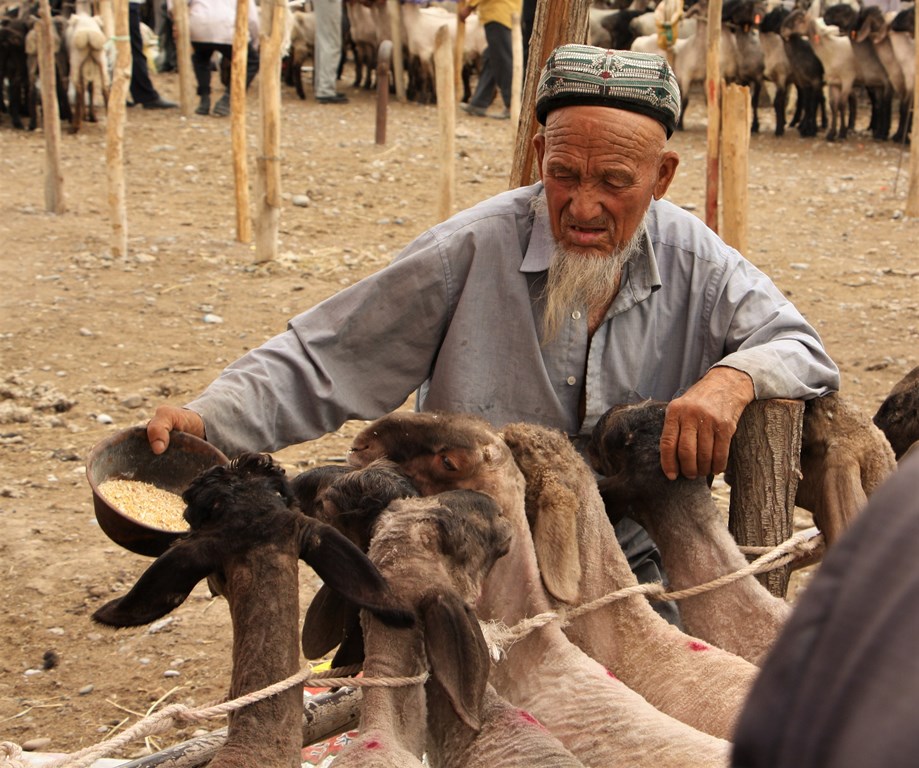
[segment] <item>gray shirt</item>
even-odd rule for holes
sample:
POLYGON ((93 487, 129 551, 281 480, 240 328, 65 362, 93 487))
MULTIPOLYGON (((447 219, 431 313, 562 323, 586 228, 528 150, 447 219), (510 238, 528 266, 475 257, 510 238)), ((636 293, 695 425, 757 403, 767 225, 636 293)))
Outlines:
POLYGON ((814 330, 762 272, 722 241, 696 217, 665 201, 653 201, 646 220, 647 235, 642 252, 627 265, 618 294, 593 337, 588 339, 586 307, 573 308, 555 341, 541 345, 542 289, 554 246, 547 215, 534 215, 530 202, 543 188, 538 184, 501 193, 419 235, 391 264, 291 320, 287 330, 233 363, 188 407, 203 416, 208 439, 231 456, 245 450, 270 451, 325 435, 349 419, 374 419, 397 409, 416 389, 418 409, 474 413, 497 426, 516 421, 536 422, 584 438, 609 406, 646 399, 673 400, 718 363, 750 374, 758 399, 780 397, 809 399, 838 389, 838 372, 814 330), (585 392, 586 417, 578 419, 581 390, 585 392))

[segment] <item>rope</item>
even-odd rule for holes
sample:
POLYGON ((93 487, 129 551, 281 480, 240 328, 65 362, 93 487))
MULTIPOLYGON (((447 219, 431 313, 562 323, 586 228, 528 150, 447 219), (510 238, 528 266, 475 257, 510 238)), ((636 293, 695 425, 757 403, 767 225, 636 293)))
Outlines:
MULTIPOLYGON (((196 723, 219 717, 282 692, 296 685, 312 686, 318 684, 327 687, 354 686, 359 687, 396 687, 421 684, 428 678, 427 673, 411 677, 356 678, 345 676, 334 676, 355 674, 361 669, 360 664, 316 673, 310 667, 263 689, 206 708, 194 709, 181 704, 170 705, 156 713, 144 718, 115 737, 79 751, 66 755, 44 764, 43 768, 84 768, 133 740, 164 731, 176 723, 196 723)), ((21 748, 9 742, 2 742, 2 747, 8 756, 0 756, 0 768, 18 768, 27 764, 16 761, 22 753, 21 748)))
POLYGON ((554 621, 559 621, 562 627, 568 626, 576 618, 625 598, 641 595, 655 601, 684 599, 717 589, 751 575, 772 571, 819 549, 824 540, 817 528, 810 528, 796 534, 767 552, 743 568, 700 585, 669 593, 660 582, 640 583, 623 588, 571 609, 545 612, 523 620, 512 627, 499 622, 482 622, 482 630, 490 649, 491 656, 497 662, 510 646, 531 632, 554 621))

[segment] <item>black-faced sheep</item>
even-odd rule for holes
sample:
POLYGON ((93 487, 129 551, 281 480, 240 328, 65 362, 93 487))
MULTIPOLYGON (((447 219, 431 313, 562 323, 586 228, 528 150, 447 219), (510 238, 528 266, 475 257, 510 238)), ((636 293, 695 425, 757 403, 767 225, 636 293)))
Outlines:
MULTIPOLYGON (((497 692, 538 719, 585 765, 680 766, 724 765, 727 759, 728 742, 703 733, 661 712, 566 638, 558 623, 551 622, 516 639, 506 650, 503 659, 492 668, 491 681, 497 692)), ((476 610, 481 618, 514 626, 524 619, 551 611, 549 600, 542 581, 525 508, 525 480, 506 443, 487 423, 471 416, 422 413, 398 413, 372 423, 354 439, 350 456, 356 467, 384 457, 395 462, 424 496, 454 489, 480 490, 496 500, 513 530, 509 552, 496 563, 486 579, 476 610)), ((656 674, 670 685, 671 697, 680 686, 682 672, 671 667, 656 674)), ((694 699, 683 703, 702 721, 710 703, 694 699)), ((617 628, 608 622, 603 629, 607 636, 617 628)), ((706 654, 693 654, 700 664, 706 654)), ((641 637, 642 647, 650 641, 641 637)))
MULTIPOLYGON (((303 558, 330 587, 396 623, 409 624, 411 616, 395 604, 379 572, 357 547, 330 526, 302 515, 295 505, 282 468, 265 455, 243 454, 226 466, 213 467, 197 477, 183 494, 190 531, 155 560, 126 595, 104 605, 92 615, 95 621, 116 627, 137 626, 162 617, 182 603, 199 581, 217 573, 228 601, 233 625, 233 657, 230 696, 235 698, 287 678, 298 671, 298 561, 303 558)), ((296 687, 231 713, 227 741, 210 766, 300 766, 302 692, 296 687)))
MULTIPOLYGON (((588 448, 594 469, 603 476, 600 482, 602 489, 618 502, 619 509, 644 527, 660 550, 671 589, 675 591, 699 585, 744 568, 748 562, 727 527, 726 521, 714 501, 706 478, 667 480, 661 469, 659 445, 667 403, 647 401, 638 405, 614 407, 598 421, 588 448)), ((772 595, 754 576, 750 575, 716 590, 685 598, 680 601, 680 618, 689 633, 756 663, 770 650, 792 609, 787 602, 772 595)))
POLYGON ((28 33, 28 23, 23 19, 3 18, 0 22, 0 112, 7 111, 4 104, 2 84, 6 81, 8 88, 8 110, 12 126, 17 129, 24 129, 22 116, 27 113, 29 101, 27 59, 25 45, 25 40, 28 33))
POLYGON ((873 423, 885 434, 898 462, 919 439, 919 367, 915 367, 896 384, 882 403, 873 418, 873 423))

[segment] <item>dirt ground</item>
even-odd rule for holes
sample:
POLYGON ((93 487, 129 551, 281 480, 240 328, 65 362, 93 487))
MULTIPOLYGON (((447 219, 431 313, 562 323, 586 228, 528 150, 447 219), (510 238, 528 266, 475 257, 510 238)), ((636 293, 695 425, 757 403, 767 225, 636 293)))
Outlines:
MULTIPOLYGON (((222 698, 229 675, 230 628, 226 603, 211 599, 203 584, 168 619, 149 628, 115 631, 91 624, 90 612, 128 588, 151 560, 125 551, 106 538, 95 521, 83 460, 96 442, 122 428, 144 423, 159 402, 184 403, 241 353, 284 329, 287 318, 382 266, 436 219, 438 121, 436 108, 391 102, 386 146, 375 146, 373 94, 349 89, 348 105, 319 105, 283 89, 283 207, 278 260, 256 265, 252 246, 236 242, 229 122, 215 117, 181 118, 177 111, 128 110, 126 162, 130 254, 117 262, 110 257, 104 121, 63 138, 66 214, 44 212, 42 135, 14 132, 2 121, 0 216, 2 307, 0 393, 0 606, 0 741, 36 742, 42 751, 70 752, 135 723, 146 711, 174 702, 203 707, 222 698)), ((750 154, 750 245, 748 253, 817 327, 842 370, 843 394, 871 414, 895 383, 919 361, 919 221, 903 217, 910 150, 871 141, 863 129, 843 143, 773 137, 771 115, 763 113, 764 132, 752 138, 750 154)), ((456 206, 461 208, 506 188, 512 150, 509 122, 458 114, 456 206)), ((702 216, 704 208, 705 110, 698 96, 689 107, 686 130, 671 140, 683 159, 669 198, 702 216)), ((341 459, 358 425, 347 424, 333 436, 276 454, 290 471, 341 459)), ((127 757, 183 740, 195 730, 187 727, 131 744, 118 756, 127 757)), ((249 94, 250 163, 254 172, 257 96, 255 86, 249 94)), ((162 94, 177 98, 176 75, 157 75, 162 94)), ((303 568, 303 603, 316 585, 303 568)))

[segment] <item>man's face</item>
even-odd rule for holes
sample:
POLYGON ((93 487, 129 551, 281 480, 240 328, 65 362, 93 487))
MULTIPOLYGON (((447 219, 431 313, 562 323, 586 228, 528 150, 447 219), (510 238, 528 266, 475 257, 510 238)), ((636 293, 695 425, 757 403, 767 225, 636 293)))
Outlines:
POLYGON ((594 106, 572 106, 555 110, 548 115, 545 131, 535 136, 534 141, 553 234, 558 244, 566 250, 589 257, 605 257, 630 241, 639 227, 653 196, 662 197, 672 179, 678 162, 675 152, 665 152, 665 133, 662 126, 652 118, 623 110, 594 106))

